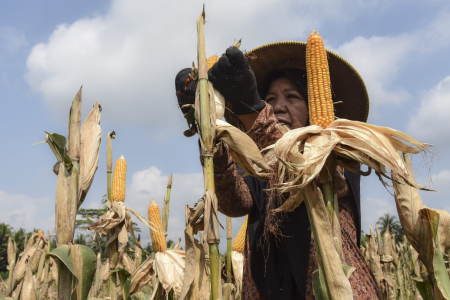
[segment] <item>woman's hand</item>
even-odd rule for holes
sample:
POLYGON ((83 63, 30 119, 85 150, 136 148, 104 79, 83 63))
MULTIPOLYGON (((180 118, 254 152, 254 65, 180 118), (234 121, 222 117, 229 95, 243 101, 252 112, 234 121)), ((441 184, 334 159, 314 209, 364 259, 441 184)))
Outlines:
POLYGON ((208 72, 208 78, 213 84, 215 89, 216 89, 224 96, 225 100, 232 104, 232 111, 238 115, 244 115, 259 112, 266 106, 260 98, 257 89, 256 80, 254 74, 249 65, 247 60, 242 52, 237 48, 232 46, 226 50, 226 51, 218 61, 208 72))

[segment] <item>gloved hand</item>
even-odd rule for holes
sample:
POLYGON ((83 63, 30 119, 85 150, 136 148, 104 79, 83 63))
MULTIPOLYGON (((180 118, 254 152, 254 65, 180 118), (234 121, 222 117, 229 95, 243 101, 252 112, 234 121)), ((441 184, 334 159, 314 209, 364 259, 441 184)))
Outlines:
POLYGON ((197 81, 192 79, 190 76, 192 70, 191 68, 187 68, 181 70, 177 75, 175 79, 176 94, 177 96, 178 104, 190 128, 183 133, 187 137, 193 136, 197 132, 197 128, 195 122, 194 111, 193 107, 183 107, 184 105, 189 104, 195 105, 195 93, 196 85, 197 81))
POLYGON ((195 95, 196 81, 190 78, 191 68, 185 68, 180 71, 176 76, 175 81, 175 85, 178 104, 184 115, 189 111, 189 107, 182 108, 183 105, 188 104, 195 104, 195 95))
POLYGON ((224 96, 225 100, 232 104, 232 111, 238 115, 243 115, 261 111, 265 106, 264 102, 260 99, 257 89, 256 79, 254 74, 249 65, 247 60, 242 52, 237 47, 229 47, 218 61, 208 72, 208 78, 213 84, 215 89, 216 89, 224 96))

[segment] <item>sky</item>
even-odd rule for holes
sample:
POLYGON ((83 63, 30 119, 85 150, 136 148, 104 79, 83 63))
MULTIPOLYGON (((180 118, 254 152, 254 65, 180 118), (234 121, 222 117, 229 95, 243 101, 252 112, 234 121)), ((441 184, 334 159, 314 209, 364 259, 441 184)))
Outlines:
MULTIPOLYGON (((162 207, 168 177, 173 174, 173 182, 168 237, 173 240, 183 237, 185 204, 193 205, 203 194, 203 182, 196 138, 183 137, 186 124, 176 102, 174 79, 179 70, 190 66, 196 58, 196 21, 205 2, 207 22, 205 26, 207 55, 220 54, 237 38, 242 38, 241 50, 249 50, 266 43, 287 40, 306 41, 311 30, 317 30, 324 39, 326 48, 337 52, 356 68, 366 83, 370 99, 369 123, 398 129, 434 146, 428 155, 415 155, 412 160, 418 183, 438 191, 420 193, 426 206, 450 211, 450 200, 446 196, 450 191, 450 52, 450 2, 444 0, 418 1, 414 0, 334 1, 289 1, 285 0, 247 1, 157 1, 129 0, 95 1, 0 1, 0 118, 2 166, 0 170, 0 220, 16 228, 54 230, 54 202, 57 177, 51 172, 56 159, 46 144, 30 145, 44 140, 45 131, 67 135, 67 122, 71 102, 79 88, 83 86, 82 120, 97 100, 102 106, 101 124, 103 135, 99 165, 94 181, 82 208, 100 208, 102 198, 106 191, 106 136, 108 131, 115 131, 117 136, 113 143, 113 161, 124 155, 128 165, 126 204, 145 216, 151 197, 162 207)), ((361 180, 362 229, 367 232, 385 212, 396 215, 394 199, 374 175, 361 180)), ((143 244, 150 241, 149 230, 140 225, 143 244)), ((244 218, 235 218, 233 222, 233 236, 237 233, 244 218)), ((226 250, 226 233, 221 231, 220 251, 226 250)))

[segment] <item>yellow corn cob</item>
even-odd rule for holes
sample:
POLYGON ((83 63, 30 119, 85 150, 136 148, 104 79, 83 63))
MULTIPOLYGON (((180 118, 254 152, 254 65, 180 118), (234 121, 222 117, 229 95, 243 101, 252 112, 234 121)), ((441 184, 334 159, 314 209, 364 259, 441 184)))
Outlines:
POLYGON ((207 66, 208 70, 219 60, 219 56, 215 55, 211 56, 207 59, 207 66))
POLYGON ((307 76, 308 98, 310 125, 318 125, 325 128, 334 121, 334 109, 332 101, 330 77, 326 51, 320 34, 313 30, 308 39, 306 47, 306 64, 307 76))
POLYGON ((148 216, 151 226, 150 230, 152 242, 153 250, 156 252, 162 252, 166 251, 166 242, 165 235, 163 229, 160 211, 159 207, 153 199, 151 199, 151 203, 148 207, 148 216))
POLYGON ((114 169, 113 175, 112 188, 111 187, 112 200, 118 202, 124 202, 125 198, 126 176, 126 166, 127 168, 126 162, 123 156, 123 154, 116 162, 114 169))
POLYGON ((248 216, 247 216, 242 225, 233 243, 232 250, 237 252, 242 253, 244 252, 245 242, 246 233, 247 229, 248 216))
POLYGON ((40 237, 44 237, 44 235, 42 231, 40 230, 38 230, 38 236, 40 237))

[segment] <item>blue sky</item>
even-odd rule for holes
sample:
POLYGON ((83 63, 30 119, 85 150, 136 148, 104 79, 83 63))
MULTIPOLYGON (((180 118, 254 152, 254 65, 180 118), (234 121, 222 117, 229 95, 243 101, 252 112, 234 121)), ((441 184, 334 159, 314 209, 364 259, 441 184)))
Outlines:
MULTIPOLYGON (((176 105, 173 80, 178 70, 189 66, 196 57, 196 20, 202 8, 202 1, 82 1, 0 1, 0 127, 2 131, 0 150, 3 162, 0 174, 0 220, 16 227, 37 228, 53 230, 56 177, 52 172, 54 156, 46 145, 30 145, 44 139, 46 131, 67 134, 67 120, 71 99, 83 84, 83 120, 96 100, 103 106, 101 121, 103 136, 99 168, 83 207, 89 208, 100 207, 100 200, 106 192, 105 140, 107 131, 116 130, 117 139, 113 141, 114 161, 124 154, 128 164, 126 204, 144 214, 151 197, 161 204, 168 176, 174 174, 169 238, 176 239, 183 236, 185 204, 193 204, 202 194, 202 179, 196 138, 184 138, 185 122, 176 105)), ((450 210, 450 202, 446 196, 450 189, 450 134, 450 31, 450 3, 446 1, 283 1, 206 1, 206 33, 207 55, 220 54, 237 38, 243 38, 242 49, 248 50, 266 43, 284 40, 305 40, 312 29, 321 33, 327 47, 347 59, 360 73, 367 85, 371 103, 369 123, 391 127, 408 133, 419 140, 435 144, 431 167, 420 154, 413 158, 417 179, 421 183, 439 191, 434 193, 422 193, 424 203, 429 207, 450 210)), ((362 224, 365 231, 385 212, 395 213, 394 201, 375 176, 362 180, 362 224)), ((233 221, 234 235, 238 231, 242 218, 233 221)), ((142 227, 144 240, 149 240, 149 231, 142 227)))

